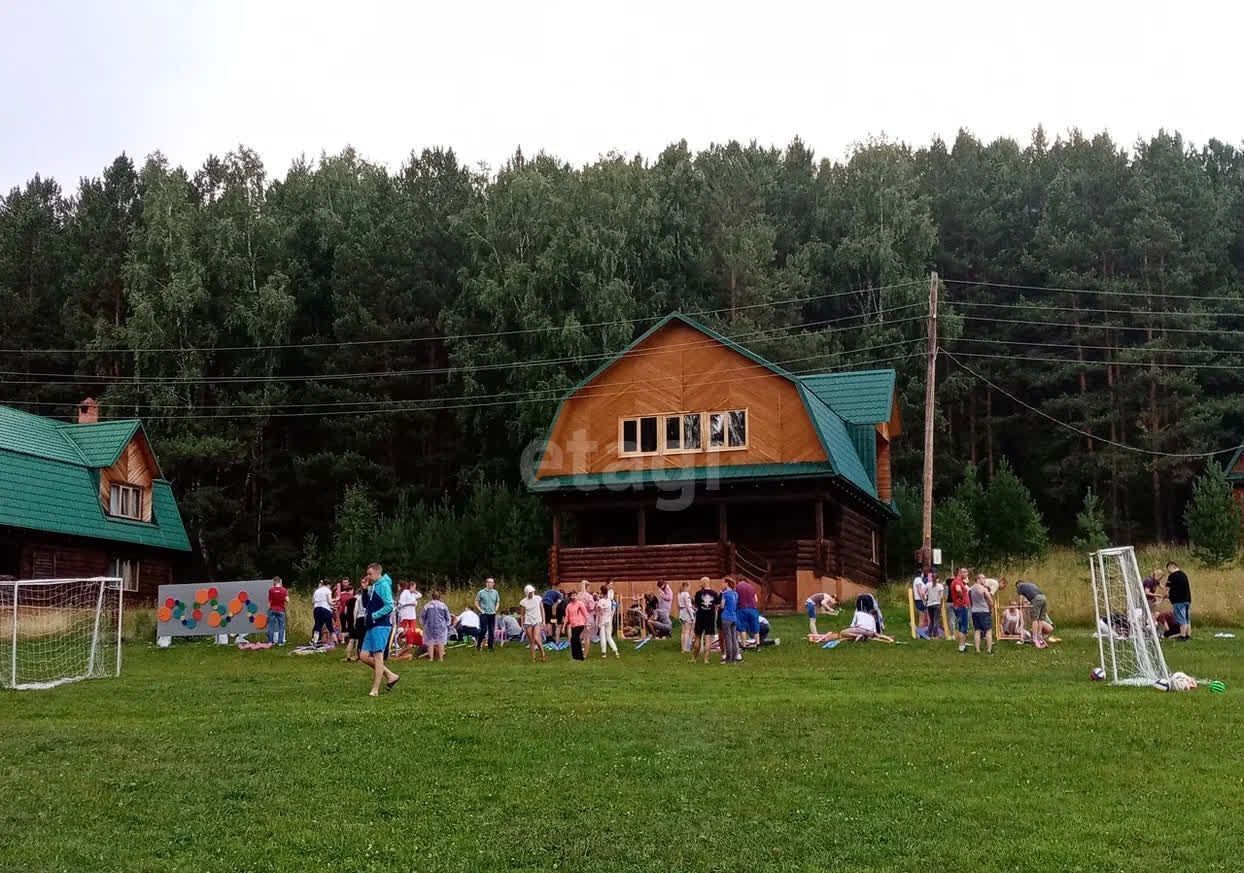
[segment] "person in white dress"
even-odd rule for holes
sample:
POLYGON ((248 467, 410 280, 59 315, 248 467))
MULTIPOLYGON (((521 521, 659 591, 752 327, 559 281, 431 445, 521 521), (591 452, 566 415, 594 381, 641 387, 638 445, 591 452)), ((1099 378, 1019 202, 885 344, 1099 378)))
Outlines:
POLYGON ((543 600, 537 595, 535 587, 528 584, 524 589, 524 598, 518 602, 522 613, 521 620, 524 634, 527 638, 532 661, 535 662, 538 654, 541 661, 547 661, 547 655, 543 648, 542 632, 543 624, 543 600))
POLYGON ((602 657, 606 659, 611 648, 616 658, 620 658, 620 654, 614 638, 614 626, 613 621, 616 608, 616 602, 609 586, 602 586, 600 596, 596 602, 597 624, 600 636, 599 641, 602 657))

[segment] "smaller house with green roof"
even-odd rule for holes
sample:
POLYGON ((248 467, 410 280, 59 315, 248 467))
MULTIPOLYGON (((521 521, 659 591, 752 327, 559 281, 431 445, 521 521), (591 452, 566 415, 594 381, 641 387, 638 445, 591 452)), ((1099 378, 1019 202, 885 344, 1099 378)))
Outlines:
POLYGON ((885 578, 885 532, 893 513, 889 449, 902 430, 893 369, 795 375, 687 316, 675 314, 663 319, 564 396, 528 477, 528 488, 546 498, 553 515, 553 540, 549 553, 550 585, 613 584, 622 596, 649 593, 660 579, 672 584, 737 575, 762 583, 770 608, 801 608, 808 595, 823 590, 843 597, 874 588, 885 578))
POLYGON ((171 583, 179 555, 190 551, 189 540, 168 482, 163 479, 141 422, 134 420, 99 421, 97 402, 88 398, 79 406, 77 422, 64 422, 0 405, 0 578, 83 578, 109 575, 121 577, 125 591, 144 601, 154 599, 158 585, 171 583))

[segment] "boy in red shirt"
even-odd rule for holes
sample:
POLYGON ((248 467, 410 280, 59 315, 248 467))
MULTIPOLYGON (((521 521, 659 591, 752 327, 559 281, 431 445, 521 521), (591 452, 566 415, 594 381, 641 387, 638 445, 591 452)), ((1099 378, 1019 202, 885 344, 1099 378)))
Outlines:
POLYGON ((283 585, 280 576, 273 578, 272 586, 268 589, 268 611, 267 640, 271 645, 284 646, 286 639, 286 608, 288 597, 288 590, 283 585))
POLYGON ((966 642, 969 623, 970 600, 969 587, 967 583, 968 572, 967 568, 960 568, 951 583, 950 588, 950 599, 955 622, 956 639, 959 643, 959 652, 965 652, 967 648, 966 642))

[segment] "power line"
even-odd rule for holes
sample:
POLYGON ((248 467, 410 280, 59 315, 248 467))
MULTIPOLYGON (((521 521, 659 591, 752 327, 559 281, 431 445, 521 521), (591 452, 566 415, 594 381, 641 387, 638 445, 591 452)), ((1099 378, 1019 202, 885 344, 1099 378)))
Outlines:
POLYGON ((1198 334, 1240 337, 1243 333, 1237 329, 1191 328, 1126 325, 1106 323, 1070 323, 1055 321, 1043 321, 1020 319, 1011 319, 963 314, 956 316, 966 321, 1046 327, 1063 327, 1071 329, 1157 332, 1179 334, 1198 334))
POLYGON ((976 353, 963 351, 956 352, 966 357, 1015 361, 1043 362, 1087 366, 1095 365, 1116 366, 1130 366, 1150 368, 1177 369, 1210 369, 1234 371, 1244 371, 1244 365, 1216 364, 1189 364, 1169 362, 1111 360, 1083 360, 1071 358, 976 353))
MULTIPOLYGON (((963 306, 975 308, 1038 309, 1045 311, 1071 312, 1091 314, 1140 315, 1159 317, 1221 317, 1244 318, 1244 312, 1158 311, 1143 309, 1119 309, 1055 306, 1038 302, 1003 303, 952 300, 948 302, 955 306, 963 306)), ((1162 330, 1160 326, 1154 330, 1162 330)))
POLYGON ((1140 448, 1105 438, 1054 417, 1017 397, 957 359, 954 354, 944 349, 938 349, 957 365, 982 382, 1019 405, 1063 428, 1095 441, 1128 451, 1151 456, 1185 459, 1202 459, 1239 450, 1242 446, 1235 446, 1210 452, 1196 453, 1171 453, 1140 448))
POLYGON ((1198 301, 1231 302, 1244 305, 1244 298, 1239 297, 1158 293, 1143 291, 1103 290, 1002 283, 987 281, 978 281, 943 279, 947 283, 966 286, 1016 290, 1043 291, 1047 292, 1092 295, 1106 295, 1124 297, 1135 297, 1192 300, 1198 301))
MULTIPOLYGON (((527 403, 550 402, 565 394, 564 389, 544 389, 543 393, 549 396, 521 396, 484 402, 456 402, 423 406, 397 406, 393 404, 363 409, 307 411, 303 412, 251 413, 204 415, 197 414, 144 416, 144 421, 205 420, 226 420, 349 416, 496 407, 527 403)), ((924 355, 923 351, 858 362, 829 368, 833 370, 896 362, 924 355)), ((768 372, 734 379, 717 379, 718 384, 742 382, 760 378, 773 378, 774 374, 768 372)), ((791 373, 796 376, 818 374, 827 371, 820 367, 791 373)), ((599 397, 622 396, 627 391, 612 393, 600 393, 589 396, 599 397)), ((469 398, 444 398, 449 401, 465 400, 469 398)))
MULTIPOLYGON (((660 321, 662 317, 627 319, 473 333, 382 339, 232 346, 186 347, 21 349, 11 348, 0 349, 0 354, 96 354, 218 352, 337 348, 403 343, 408 344, 490 338, 624 325, 638 325, 660 321)), ((922 280, 910 281, 787 299, 709 310, 696 310, 686 313, 692 316, 712 315, 746 310, 840 298, 845 296, 892 290, 919 284, 922 280)))
MULTIPOLYGON (((538 366, 572 365, 610 359, 618 353, 605 352, 575 357, 448 367, 347 373, 308 374, 276 376, 123 376, 117 377, 55 373, 31 373, 23 371, 0 371, 0 376, 28 378, 6 378, 0 384, 135 385, 144 384, 239 384, 338 381, 352 379, 368 379, 441 375, 483 371, 521 369, 538 366), (43 381, 49 379, 60 380, 55 382, 43 381)), ((767 335, 803 328, 823 328, 816 333, 827 334, 870 327, 868 322, 837 327, 828 327, 849 320, 868 318, 909 309, 923 305, 917 302, 875 311, 744 332, 728 338, 734 340, 763 338, 767 335)), ((664 347, 664 351, 677 348, 691 349, 709 347, 717 344, 716 340, 706 338, 692 342, 664 347)), ((923 320, 923 315, 877 323, 883 328, 923 320)))
POLYGON ((1160 355, 1177 354, 1203 354, 1244 355, 1244 350, 1213 349, 1176 347, 1172 348, 1160 348, 1141 346, 1127 346, 1071 343, 1039 342, 1008 339, 1003 340, 973 336, 961 340, 967 342, 1000 345, 1015 345, 1082 350, 1105 351, 1120 353, 1140 353, 1160 355))
MULTIPOLYGON (((266 404, 194 404, 194 410, 224 409, 245 409, 266 410, 290 408, 309 409, 313 407, 331 409, 349 407, 372 407, 379 403, 391 405, 402 404, 404 410, 412 411, 435 410, 441 406, 408 406, 417 403, 437 404, 456 399, 482 400, 504 398, 524 398, 534 402, 558 399, 566 393, 567 388, 559 386, 555 388, 529 389, 478 395, 462 395, 457 398, 437 398, 383 399, 375 398, 353 401, 294 402, 266 404)), ((905 339, 851 350, 819 353, 771 363, 778 366, 830 357, 837 358, 906 345, 918 339, 905 339)), ((117 405, 125 409, 180 409, 184 404, 177 403, 135 403, 123 402, 117 405)), ((608 383, 609 388, 646 384, 662 380, 681 379, 677 374, 608 383)), ((49 401, 25 401, 22 405, 63 408, 68 404, 49 401)), ((599 391, 587 385, 581 392, 584 397, 617 396, 613 393, 599 391)), ((718 375, 739 372, 751 369, 759 365, 749 364, 718 371, 718 375)), ((772 374, 764 373, 757 376, 735 379, 717 380, 733 382, 754 378, 763 378, 772 374)), ((860 366, 864 363, 846 362, 830 368, 860 366)), ((819 368, 810 372, 824 372, 819 368)))

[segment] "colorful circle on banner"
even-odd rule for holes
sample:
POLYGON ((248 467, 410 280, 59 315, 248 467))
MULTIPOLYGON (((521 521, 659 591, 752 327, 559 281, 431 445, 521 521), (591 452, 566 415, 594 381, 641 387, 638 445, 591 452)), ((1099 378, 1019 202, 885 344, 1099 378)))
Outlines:
POLYGON ((244 603, 249 601, 249 594, 244 590, 238 593, 237 599, 244 603))
POLYGON ((256 628, 261 630, 265 628, 268 622, 267 616, 262 614, 254 616, 253 622, 256 628))
POLYGON ((228 610, 230 614, 237 614, 242 610, 243 604, 239 599, 235 598, 228 603, 228 610))
POLYGON ((197 621, 193 618, 187 621, 183 621, 183 624, 190 629, 194 629, 197 625, 197 621))
POLYGON ((256 613, 257 609, 257 605, 252 602, 248 603, 246 608, 248 613, 252 615, 256 613))
POLYGON ((214 628, 220 626, 221 621, 220 614, 213 612, 208 615, 208 622, 209 626, 214 628))
POLYGON ((208 589, 208 597, 213 601, 217 599, 218 595, 218 590, 215 586, 208 589))
POLYGON ((191 614, 192 619, 197 622, 202 619, 202 611, 199 609, 195 609, 191 614))
POLYGON ((164 606, 169 609, 171 609, 178 603, 175 599, 170 597, 165 600, 164 606))
POLYGON ((201 604, 206 602, 210 599, 206 588, 201 588, 196 591, 195 597, 196 603, 201 604))
POLYGON ((172 610, 167 606, 159 608, 157 616, 160 622, 168 622, 172 616, 172 610))

